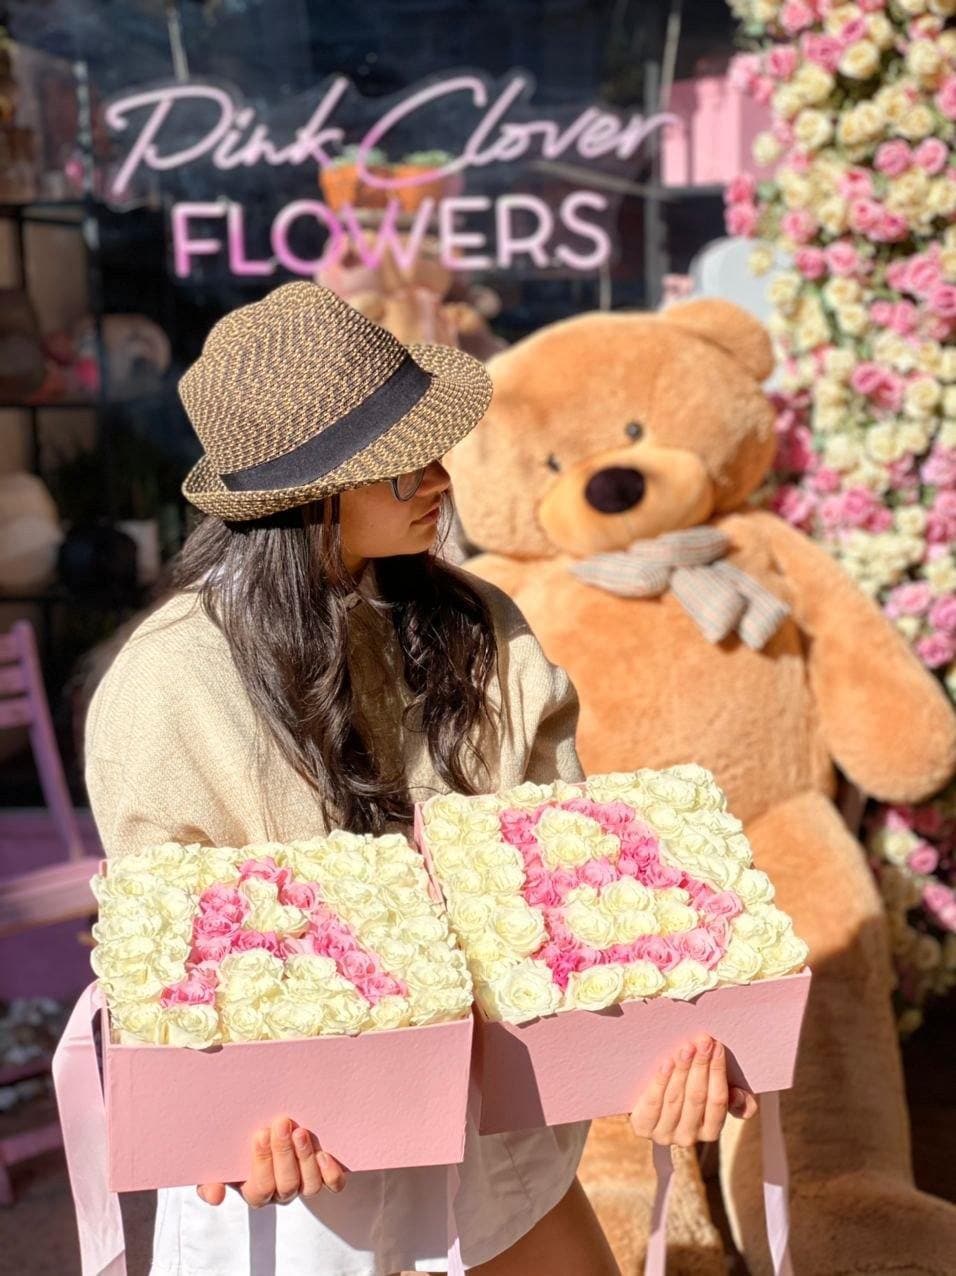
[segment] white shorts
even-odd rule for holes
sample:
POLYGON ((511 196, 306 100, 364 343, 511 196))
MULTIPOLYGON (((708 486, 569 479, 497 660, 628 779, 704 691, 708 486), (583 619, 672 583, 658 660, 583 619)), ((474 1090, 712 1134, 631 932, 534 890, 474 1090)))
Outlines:
MULTIPOLYGON (((218 1208, 205 1204, 192 1187, 159 1191, 151 1276, 384 1276, 403 1271, 447 1271, 448 1174, 445 1166, 351 1173, 341 1194, 323 1191, 316 1197, 251 1211, 232 1190, 218 1208)), ((507 1250, 561 1200, 574 1180, 588 1130, 587 1122, 517 1133, 481 1136, 469 1124, 455 1210, 463 1264, 471 1268, 507 1250)))

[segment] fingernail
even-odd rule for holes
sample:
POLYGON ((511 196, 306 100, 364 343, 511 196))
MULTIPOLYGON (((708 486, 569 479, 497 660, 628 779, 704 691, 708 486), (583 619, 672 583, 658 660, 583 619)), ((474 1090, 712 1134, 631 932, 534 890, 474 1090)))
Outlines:
POLYGON ((713 1049, 713 1058, 716 1060, 723 1056, 723 1045, 719 1042, 714 1042, 713 1049))
POLYGON ((694 1045, 689 1045, 681 1048, 680 1053, 680 1058, 682 1062, 690 1062, 693 1058, 695 1053, 695 1049, 694 1045))
POLYGON ((659 1070, 662 1077, 667 1077, 672 1073, 674 1066, 674 1059, 668 1059, 663 1063, 662 1063, 659 1070))
POLYGON ((256 1144, 259 1151, 265 1152, 269 1150, 270 1146, 270 1132, 268 1127, 257 1132, 256 1139, 256 1144))
POLYGON ((294 1133, 294 1141, 297 1148, 301 1151, 306 1151, 311 1149, 311 1139, 308 1131, 301 1129, 297 1129, 294 1133))
POLYGON ((278 1129, 279 1136, 283 1138, 290 1138, 292 1131, 292 1122, 289 1120, 284 1120, 279 1124, 278 1129))
POLYGON ((714 1045, 713 1040, 709 1038, 697 1044, 697 1053, 703 1058, 708 1058, 711 1054, 714 1045))

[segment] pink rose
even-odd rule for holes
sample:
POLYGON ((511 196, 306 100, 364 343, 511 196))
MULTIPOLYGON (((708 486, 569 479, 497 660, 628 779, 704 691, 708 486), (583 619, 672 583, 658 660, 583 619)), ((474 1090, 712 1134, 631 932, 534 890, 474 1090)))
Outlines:
POLYGON ((697 927, 675 937, 676 946, 683 957, 697 961, 709 969, 718 963, 723 955, 723 950, 714 937, 709 931, 701 927, 697 927))
POLYGON ((812 239, 817 230, 818 225, 815 219, 807 211, 800 209, 788 211, 783 217, 781 225, 784 233, 797 243, 804 244, 812 239))
POLYGON ((905 300, 900 300, 893 305, 889 325, 893 331, 902 336, 907 336, 915 332, 919 324, 919 311, 913 302, 905 300))
POLYGON ((817 280, 823 277, 827 272, 827 260, 824 251, 816 247, 802 247, 796 252, 794 260, 798 270, 806 279, 817 280))
POLYGON ((341 963, 341 973, 355 984, 381 972, 376 960, 369 954, 359 949, 355 949, 346 953, 343 957, 341 963))
POLYGON ((653 860, 647 866, 641 875, 641 881, 650 888, 665 888, 679 885, 681 878, 680 871, 664 864, 658 860, 653 860))
POLYGON ((923 464, 920 472, 924 483, 938 487, 956 487, 956 448, 946 448, 938 445, 923 464))
POLYGON ((780 14, 780 24, 787 35, 794 36, 814 25, 816 16, 812 8, 803 0, 787 0, 780 14))
POLYGON ((840 178, 838 182, 839 193, 848 199, 873 199, 873 183, 871 174, 866 170, 858 168, 850 168, 840 178))
POLYGON ((581 882, 598 889, 616 880, 619 875, 616 869, 607 859, 602 858, 589 861, 579 868, 579 877, 581 882))
POLYGON ((526 873, 526 881, 522 892, 527 902, 533 907, 557 907, 562 904, 564 896, 556 887, 551 875, 545 869, 538 872, 526 873))
POLYGON ((834 37, 820 34, 808 34, 802 38, 801 47, 804 57, 810 62, 823 68, 832 74, 836 72, 842 55, 843 49, 842 43, 834 37))
POLYGON ((752 235, 757 225, 758 215, 756 207, 748 203, 738 203, 727 206, 725 218, 726 227, 730 235, 748 237, 752 235))
POLYGON ((920 143, 914 154, 915 162, 927 173, 934 176, 940 173, 947 165, 949 158, 949 149, 943 141, 936 137, 929 137, 920 143))
POLYGON ((889 243, 899 242, 907 238, 910 232, 910 227, 905 218, 900 215, 890 213, 884 210, 877 225, 871 228, 870 233, 872 237, 880 242, 889 243))
POLYGON ((952 635, 956 635, 956 596, 949 596, 938 598, 931 607, 929 613, 929 620, 933 628, 952 635))
POLYGON ((280 868, 272 857, 265 857, 261 859, 249 859, 240 866, 240 879, 255 878, 261 879, 274 884, 279 888, 284 887, 292 877, 291 869, 284 867, 280 868))
POLYGON ((232 935, 240 929, 241 918, 210 911, 202 913, 194 919, 193 932, 194 938, 209 939, 232 935))
POLYGON ((199 906, 201 911, 224 911, 234 908, 245 909, 245 900, 236 887, 222 884, 215 884, 204 889, 199 898, 199 906))
POLYGON ((859 17, 850 20, 844 24, 839 33, 839 38, 845 47, 858 42, 866 37, 868 33, 865 18, 859 17))
POLYGON ((884 214, 883 208, 881 204, 869 197, 859 197, 851 200, 849 208, 849 220, 853 229, 860 233, 867 233, 875 229, 879 224, 884 214))
POLYGON ((753 176, 749 174, 739 174, 732 178, 726 186, 724 198, 729 203, 746 203, 753 202, 756 194, 756 182, 753 176))
POLYGON ((908 867, 915 873, 922 875, 929 875, 937 868, 939 858, 937 851, 927 843, 923 842, 917 848, 913 850, 907 858, 908 867))
POLYGON ((941 113, 947 118, 952 120, 956 119, 956 75, 950 75, 944 81, 935 97, 935 102, 941 113))
POLYGON ((928 582, 914 582, 901 585, 892 590, 887 599, 885 611, 888 616, 894 619, 904 616, 923 616, 927 611, 932 601, 932 591, 928 582))
POLYGON ((648 936, 635 942, 634 948, 639 955, 639 959, 649 961, 665 972, 671 970, 681 959, 681 954, 675 944, 662 936, 648 936))
POLYGON ((765 105, 770 102, 776 87, 774 80, 770 76, 762 75, 758 75, 755 79, 750 90, 753 100, 759 105, 765 105))
POLYGON ((779 80, 788 80, 796 70, 799 60, 797 49, 791 45, 777 45, 771 48, 766 58, 766 67, 770 75, 779 80))
POLYGON ((934 669, 948 666, 956 657, 956 640, 953 635, 935 632, 917 641, 915 648, 917 654, 927 668, 934 669))
POLYGON ((231 951, 242 952, 262 948, 277 956, 281 955, 280 942, 275 932, 262 932, 250 929, 241 930, 234 936, 231 951))
POLYGON ((319 898, 317 888, 314 884, 303 882, 291 881, 279 890, 278 897, 279 901, 285 905, 299 908, 307 912, 311 912, 319 898))
POLYGON ((956 539, 956 492, 945 490, 938 493, 927 518, 926 540, 932 544, 941 546, 948 542, 956 539))
POLYGON ((950 888, 939 882, 929 882, 923 887, 922 898, 924 903, 928 910, 950 929, 956 929, 954 922, 954 913, 956 913, 956 896, 950 888))
POLYGON ((849 276, 859 271, 860 265, 860 256, 853 244, 849 244, 844 240, 837 240, 835 244, 831 244, 825 251, 828 266, 833 274, 839 274, 839 276, 849 276))
POLYGON ((309 932, 299 937, 285 937, 280 943, 280 956, 284 959, 294 955, 316 953, 316 943, 314 935, 309 932))
POLYGON ((701 909, 714 917, 731 918, 738 916, 743 912, 743 904, 739 896, 732 889, 713 893, 709 897, 700 904, 701 909))
POLYGON ((214 1004, 216 981, 194 971, 175 984, 163 990, 160 1000, 161 1007, 168 1008, 174 1005, 197 1004, 214 1004))
POLYGON ((233 937, 241 932, 237 930, 224 935, 212 936, 199 936, 194 938, 191 954, 191 959, 195 962, 201 962, 216 965, 232 950, 233 937))
POLYGON ((918 296, 927 297, 941 282, 939 261, 929 253, 916 255, 909 259, 906 280, 905 289, 918 296))
POLYGON ((374 1007, 383 997, 394 995, 407 996, 408 988, 404 982, 382 972, 377 972, 354 982, 359 993, 374 1007))
POLYGON ((816 503, 811 494, 793 485, 783 485, 774 493, 771 503, 771 507, 775 513, 793 526, 805 530, 810 530, 816 509, 816 503))
POLYGON ((502 835, 509 841, 517 840, 523 842, 529 839, 533 842, 537 818, 528 812, 511 810, 502 812, 499 819, 502 835))
POLYGON ((837 492, 842 484, 842 478, 838 471, 828 467, 820 466, 815 471, 811 480, 811 484, 814 490, 822 494, 837 492))
POLYGON ((868 312, 873 323, 881 327, 887 327, 891 324, 894 314, 894 304, 888 300, 883 299, 873 302, 870 306, 868 312))
POLYGON ((897 139, 880 144, 876 152, 874 163, 877 170, 891 177, 898 177, 907 171, 913 161, 913 155, 909 146, 905 141, 897 139))
POLYGON ((607 833, 619 836, 635 825, 635 815, 633 811, 627 804, 618 802, 611 802, 595 805, 595 817, 607 833))
POLYGON ((928 301, 931 310, 937 315, 948 320, 956 319, 956 285, 944 283, 937 283, 929 294, 928 301))

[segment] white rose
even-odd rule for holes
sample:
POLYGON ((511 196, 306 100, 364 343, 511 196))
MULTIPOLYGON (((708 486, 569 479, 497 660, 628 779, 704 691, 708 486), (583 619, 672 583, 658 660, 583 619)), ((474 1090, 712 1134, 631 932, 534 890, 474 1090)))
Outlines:
POLYGON ((745 940, 735 936, 731 938, 726 951, 714 969, 720 982, 732 984, 746 984, 756 978, 760 972, 762 959, 758 949, 745 940))
POLYGON ((897 131, 905 138, 912 141, 917 141, 927 137, 935 131, 935 117, 933 111, 927 106, 921 103, 916 103, 906 111, 896 125, 897 131))
POLYGON ((740 873, 733 888, 748 908, 760 904, 768 904, 774 902, 775 890, 768 876, 760 870, 753 868, 745 868, 740 873))
POLYGON ((203 1049, 221 1040, 218 1015, 214 1006, 202 1004, 184 1004, 171 1006, 162 1012, 162 1025, 167 1045, 203 1049))
POLYGON ((929 83, 934 83, 943 64, 943 60, 940 50, 933 41, 926 39, 912 41, 906 53, 906 59, 907 69, 918 78, 929 83))
POLYGON ((565 906, 565 920, 569 928, 576 937, 591 947, 601 949, 608 947, 614 940, 614 923, 611 917, 600 907, 579 898, 565 906))
POLYGON ((932 413, 939 404, 942 396, 942 388, 939 382, 933 378, 924 376, 910 382, 907 386, 904 393, 904 412, 910 417, 923 417, 932 413))
POLYGON ((850 79, 863 80, 871 78, 880 69, 881 61, 880 49, 869 40, 864 39, 851 44, 844 50, 839 63, 839 71, 850 79))
POLYGON ((433 1023, 448 1022, 465 1017, 469 1013, 472 1000, 470 988, 466 991, 457 986, 452 988, 417 990, 411 1000, 410 1024, 414 1026, 422 1026, 433 1023))
POLYGON ((383 997, 370 1008, 368 1013, 371 1027, 378 1030, 393 1030, 408 1026, 410 1019, 410 1009, 408 1001, 405 997, 397 995, 388 995, 383 997))
POLYGON ((782 147, 771 132, 761 132, 754 140, 752 147, 752 155, 756 163, 762 167, 768 167, 776 162, 782 154, 782 147))
POLYGON ((263 1018, 269 1037, 280 1038, 308 1037, 320 1035, 322 1029, 322 1014, 321 1005, 318 999, 305 1000, 283 993, 268 1001, 264 1010, 263 1018))
POLYGON ((680 933, 694 928, 698 921, 698 915, 695 909, 686 905, 667 901, 657 904, 655 911, 660 927, 661 933, 666 934, 680 933))
POLYGON ((538 785, 529 781, 518 785, 501 793, 501 800, 507 806, 525 809, 532 809, 554 799, 554 785, 538 785))
POLYGON ((599 896, 602 906, 611 914, 628 910, 646 910, 652 907, 653 893, 645 886, 632 877, 625 876, 602 887, 599 896))
POLYGON ((833 134, 833 125, 829 115, 819 110, 810 108, 801 111, 794 122, 794 133, 796 141, 805 149, 809 151, 817 150, 829 142, 833 134))
POLYGON ((690 1000, 703 992, 716 986, 718 980, 715 971, 709 970, 700 963, 691 959, 684 959, 665 975, 666 986, 662 995, 675 999, 690 1000))
POLYGON ((258 878, 247 878, 239 888, 249 905, 249 910, 243 923, 243 928, 267 933, 274 932, 279 936, 301 933, 307 925, 308 917, 305 911, 296 907, 279 903, 277 884, 258 878))
POLYGON ((124 1035, 120 1038, 125 1041, 129 1039, 150 1044, 164 1044, 163 1016, 164 1012, 157 1001, 111 1001, 109 1007, 110 1020, 114 1028, 120 1029, 124 1035))
POLYGON ((286 959, 284 967, 284 978, 287 983, 297 983, 310 987, 318 987, 328 984, 338 973, 335 961, 329 957, 310 953, 292 954, 286 959))
POLYGON ((761 952, 761 976, 767 978, 779 977, 800 970, 805 965, 809 946, 793 934, 789 933, 782 936, 777 942, 761 952))
POLYGON ((554 981, 549 968, 545 963, 527 958, 512 968, 492 986, 485 986, 482 990, 485 999, 483 1007, 490 1018, 500 1019, 512 1022, 522 1022, 538 1017, 555 1013, 561 1004, 561 991, 554 981))
POLYGON ((222 959, 219 969, 219 994, 225 998, 232 1000, 255 999, 265 996, 275 990, 282 976, 284 962, 264 949, 259 948, 237 953, 231 953, 222 959))
POLYGON ((620 1001, 624 997, 626 967, 620 963, 606 963, 570 973, 567 989, 567 1003, 569 1007, 584 1010, 597 1011, 620 1001))
POLYGON ((630 909, 617 912, 611 915, 612 929, 612 942, 626 944, 644 936, 662 933, 661 924, 655 912, 649 909, 645 910, 630 909))
POLYGON ((465 940, 487 932, 491 928, 493 915, 498 901, 484 896, 465 896, 451 901, 449 905, 449 914, 452 925, 458 935, 465 940))
POLYGON ((624 969, 624 978, 623 999, 634 1000, 656 996, 665 988, 666 982, 662 972, 653 963, 646 961, 636 961, 626 965, 624 969))
POLYGON ((547 936, 542 915, 538 909, 532 907, 522 898, 518 897, 513 902, 499 905, 493 919, 494 930, 504 943, 515 953, 520 956, 529 956, 546 942, 547 936))
POLYGON ((489 865, 481 870, 481 877, 485 891, 490 894, 501 895, 510 895, 518 893, 521 889, 525 882, 525 873, 523 867, 514 863, 500 863, 496 865, 489 865))

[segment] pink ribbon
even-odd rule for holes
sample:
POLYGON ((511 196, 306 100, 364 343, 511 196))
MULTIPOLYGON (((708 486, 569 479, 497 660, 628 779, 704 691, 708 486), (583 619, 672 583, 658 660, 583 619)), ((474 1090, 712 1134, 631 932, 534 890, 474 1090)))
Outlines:
POLYGON ((53 1057, 52 1070, 79 1236, 82 1276, 126 1276, 125 1242, 118 1194, 108 1189, 108 1145, 106 1112, 93 1035, 93 1021, 103 1005, 96 983, 92 983, 82 993, 75 1006, 53 1057))
MULTIPOLYGON (((766 1092, 760 1096, 764 1185, 765 1220, 774 1276, 794 1276, 789 1250, 789 1207, 788 1200, 789 1178, 785 1146, 781 1122, 779 1092, 766 1092)), ((651 1228, 646 1254, 644 1276, 666 1276, 666 1220, 673 1170, 670 1148, 654 1144, 653 1161, 657 1181, 651 1217, 651 1228)))

